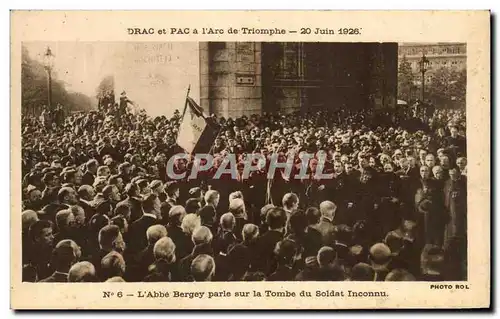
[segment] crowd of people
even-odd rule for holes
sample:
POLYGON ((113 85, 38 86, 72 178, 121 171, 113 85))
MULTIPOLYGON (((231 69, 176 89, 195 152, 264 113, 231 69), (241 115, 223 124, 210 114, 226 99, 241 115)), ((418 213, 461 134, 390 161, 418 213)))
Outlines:
MULTIPOLYGON (((169 180, 165 165, 171 156, 183 151, 175 143, 181 117, 178 111, 170 119, 164 116, 151 118, 144 112, 129 112, 119 104, 109 104, 87 113, 71 114, 57 120, 27 116, 22 118, 22 248, 23 282, 255 281, 422 281, 467 280, 467 175, 465 111, 438 109, 421 114, 409 109, 322 110, 314 113, 266 114, 230 119, 212 117, 222 128, 212 148, 214 160, 212 169, 200 173, 196 179, 169 180), (227 154, 236 154, 240 169, 246 156, 259 152, 267 158, 276 153, 284 158, 293 154, 296 164, 290 178, 277 173, 272 181, 267 179, 266 167, 251 173, 248 179, 226 175, 214 180, 213 175, 227 154), (302 153, 314 154, 307 171, 307 178, 293 179, 300 166, 302 153), (325 159, 324 173, 334 173, 331 179, 314 178, 319 158, 325 159)), ((173 165, 177 173, 189 170, 194 161, 179 158, 173 165)))

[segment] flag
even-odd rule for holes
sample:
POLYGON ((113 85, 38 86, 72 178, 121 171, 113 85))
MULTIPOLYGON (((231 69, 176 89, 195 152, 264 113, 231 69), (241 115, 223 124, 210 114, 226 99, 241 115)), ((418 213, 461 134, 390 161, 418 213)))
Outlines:
POLYGON ((192 154, 199 153, 209 153, 214 143, 220 128, 213 120, 205 116, 203 110, 191 97, 187 96, 183 116, 179 128, 177 139, 177 144, 181 147, 188 153, 192 154))

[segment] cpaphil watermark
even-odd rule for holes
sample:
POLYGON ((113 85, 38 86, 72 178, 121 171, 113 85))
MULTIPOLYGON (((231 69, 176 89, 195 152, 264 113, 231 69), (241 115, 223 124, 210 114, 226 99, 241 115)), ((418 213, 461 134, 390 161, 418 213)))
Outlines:
POLYGON ((297 157, 294 153, 286 155, 275 153, 271 154, 267 157, 259 153, 247 154, 243 157, 237 158, 236 154, 229 153, 222 157, 215 157, 210 154, 197 154, 193 156, 185 153, 179 153, 171 157, 168 161, 166 167, 168 177, 173 180, 178 180, 187 178, 192 179, 196 179, 201 172, 216 171, 212 176, 213 179, 219 179, 224 175, 230 175, 232 179, 249 179, 252 172, 262 171, 266 172, 267 179, 274 179, 277 169, 281 172, 282 177, 286 179, 290 179, 293 171, 294 173, 293 179, 299 180, 312 178, 315 179, 334 179, 334 173, 324 174, 326 160, 326 156, 319 156, 317 154, 301 152, 297 157), (191 169, 182 170, 178 171, 179 162, 184 162, 183 166, 188 161, 192 162, 191 169), (313 172, 312 176, 308 173, 313 172))

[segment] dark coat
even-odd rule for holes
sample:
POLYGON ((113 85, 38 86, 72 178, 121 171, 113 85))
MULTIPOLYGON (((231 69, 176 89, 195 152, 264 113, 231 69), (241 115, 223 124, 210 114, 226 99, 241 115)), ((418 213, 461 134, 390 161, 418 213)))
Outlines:
POLYGON ((91 172, 87 171, 83 174, 81 184, 84 185, 88 185, 92 186, 94 182, 95 178, 95 177, 91 172))
POLYGON ((39 281, 39 282, 48 283, 54 283, 52 282, 61 283, 68 282, 68 274, 55 271, 52 275, 44 279, 39 281))
POLYGON ((158 260, 149 266, 149 274, 144 277, 144 282, 173 282, 178 281, 178 264, 176 263, 169 264, 163 260, 158 260))
POLYGON ((183 232, 183 231, 179 226, 167 225, 167 231, 168 237, 170 237, 176 246, 175 254, 178 260, 180 260, 189 254, 192 250, 194 246, 190 236, 183 232))
POLYGON ((257 248, 258 252, 259 260, 257 260, 256 271, 261 271, 268 275, 274 272, 276 266, 274 251, 277 243, 283 239, 283 234, 280 232, 274 230, 270 230, 257 239, 257 248))
POLYGON ((281 265, 277 267, 276 271, 269 276, 268 276, 267 280, 270 281, 293 281, 296 275, 296 274, 293 270, 293 268, 285 266, 286 265, 281 265))
POLYGON ((96 277, 101 281, 105 280, 104 279, 102 275, 102 271, 101 262, 103 258, 104 257, 110 252, 100 249, 91 256, 90 257, 89 261, 94 265, 96 272, 96 277))
POLYGON ((448 241, 455 237, 462 238, 466 238, 467 232, 467 187, 465 178, 462 178, 457 181, 448 180, 444 186, 444 204, 449 218, 447 221, 445 236, 445 240, 448 241))
POLYGON ((199 255, 204 254, 209 255, 213 257, 214 256, 212 247, 210 243, 205 243, 194 246, 193 251, 187 256, 180 260, 179 265, 179 269, 180 281, 189 281, 191 275, 190 270, 192 261, 199 255))
POLYGON ((131 258, 130 262, 127 261, 126 276, 128 282, 136 282, 140 281, 145 278, 148 274, 148 268, 155 262, 153 251, 154 245, 148 244, 149 245, 131 258))
POLYGON ((330 246, 332 246, 335 240, 336 227, 332 222, 327 219, 323 217, 322 217, 320 221, 317 225, 313 226, 312 228, 316 229, 321 235, 323 245, 330 246))
POLYGON ((143 215, 142 217, 130 224, 128 234, 128 241, 127 246, 130 253, 138 252, 144 249, 147 245, 147 241, 146 232, 149 227, 153 225, 157 224, 157 219, 149 215, 143 215))
POLYGON ((130 207, 131 211, 130 220, 129 222, 131 223, 135 221, 141 217, 143 213, 142 208, 142 203, 140 199, 139 198, 131 197, 127 197, 127 198, 119 203, 119 205, 123 205, 124 204, 130 207))

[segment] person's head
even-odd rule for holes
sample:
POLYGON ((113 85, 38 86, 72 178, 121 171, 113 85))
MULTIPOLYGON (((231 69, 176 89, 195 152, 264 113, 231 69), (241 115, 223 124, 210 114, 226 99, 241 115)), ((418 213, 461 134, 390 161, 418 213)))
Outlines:
POLYGON ((343 164, 341 162, 337 161, 334 162, 334 168, 333 166, 335 174, 337 174, 337 175, 342 173, 343 171, 343 164))
POLYGON ((386 162, 388 163, 385 163, 383 168, 385 173, 390 173, 394 172, 394 167, 392 163, 390 162, 386 162))
POLYGON ((274 252, 275 255, 279 264, 291 266, 296 259, 300 253, 298 246, 295 241, 289 239, 285 239, 278 242, 275 247, 274 252))
POLYGON ((449 126, 450 134, 453 137, 457 137, 458 135, 458 131, 459 133, 458 127, 455 125, 451 125, 449 126))
POLYGON ((433 154, 427 154, 425 158, 425 162, 426 166, 430 168, 434 167, 436 163, 435 158, 433 154))
POLYGON ((147 229, 146 234, 147 240, 149 245, 153 245, 160 239, 167 236, 167 229, 162 225, 152 225, 147 229))
POLYGON ((102 250, 109 251, 114 250, 122 254, 125 249, 125 243, 122 235, 118 226, 114 225, 107 225, 102 228, 99 232, 98 239, 99 245, 102 250))
POLYGON ((274 207, 269 210, 266 217, 266 223, 268 226, 270 230, 281 231, 282 231, 285 225, 286 221, 286 214, 284 210, 282 208, 278 207, 274 207))
POLYGON ((131 209, 131 207, 127 204, 123 202, 119 202, 116 206, 114 210, 114 215, 117 216, 122 216, 128 221, 130 221, 131 209))
POLYGON ((365 263, 357 263, 352 267, 351 272, 351 280, 354 281, 374 281, 374 277, 375 273, 372 267, 369 265, 365 263))
POLYGON ((97 170, 97 176, 100 177, 108 178, 110 174, 110 170, 108 166, 100 166, 97 170))
POLYGON ((220 195, 218 191, 214 190, 208 190, 205 194, 205 202, 207 205, 211 205, 215 207, 217 207, 218 203, 219 203, 220 195))
POLYGON ((105 280, 109 278, 116 277, 116 276, 121 277, 125 274, 126 266, 125 261, 122 255, 115 251, 111 251, 101 259, 101 266, 100 277, 105 280))
POLYGON ((457 166, 460 170, 464 170, 467 166, 467 159, 464 157, 459 157, 456 162, 457 166))
POLYGON ((160 212, 155 210, 156 200, 159 197, 154 194, 150 194, 146 196, 142 202, 142 211, 147 214, 153 214, 160 218, 160 212))
POLYGON ((85 165, 87 171, 95 175, 97 172, 99 165, 96 159, 90 159, 85 165))
POLYGON ((46 187, 54 187, 58 185, 59 181, 59 180, 56 175, 52 172, 49 171, 44 174, 42 178, 42 181, 46 187))
POLYGON ((199 254, 192 262, 190 268, 191 274, 195 282, 207 281, 211 281, 213 276, 215 272, 215 263, 214 259, 210 256, 205 254, 199 254))
POLYGON ((179 186, 177 182, 173 181, 166 183, 165 187, 165 191, 169 198, 177 199, 179 196, 179 186))
POLYGON ((103 197, 107 200, 112 202, 115 203, 119 202, 121 199, 120 194, 118 188, 114 185, 106 185, 102 190, 103 197))
POLYGON ((190 236, 192 235, 194 230, 199 227, 201 226, 201 220, 199 216, 195 214, 187 214, 181 219, 181 223, 180 226, 183 232, 188 235, 190 236))
POLYGON ((234 229, 236 222, 235 216, 230 212, 222 215, 220 219, 220 227, 224 230, 228 231, 232 231, 234 229))
POLYGON ((96 272, 95 268, 93 264, 87 261, 83 261, 74 264, 70 269, 68 275, 68 282, 96 282, 96 272))
POLYGON ((302 210, 296 210, 290 215, 289 220, 289 227, 292 234, 298 235, 302 235, 305 231, 305 229, 308 225, 307 218, 305 214, 302 210))
POLYGON ((135 183, 128 183, 125 188, 125 191, 128 197, 136 197, 140 196, 140 190, 139 186, 135 183))
POLYGON ((118 167, 118 172, 119 174, 124 176, 128 176, 130 171, 130 163, 128 162, 122 162, 118 167))
POLYGON ((350 162, 346 162, 344 165, 345 172, 347 175, 351 174, 351 173, 353 170, 353 164, 350 162))
POLYGON ((149 187, 154 194, 158 196, 159 194, 163 193, 165 188, 161 180, 153 180, 149 185, 149 187))
POLYGON ((159 239, 158 240, 154 245, 153 249, 153 253, 155 260, 163 260, 167 262, 169 264, 173 263, 176 261, 176 257, 175 252, 176 247, 174 243, 171 238, 165 236, 159 239))
POLYGON ((419 157, 420 161, 425 162, 426 157, 428 153, 427 150, 423 149, 420 149, 419 152, 419 157))
POLYGON ((27 191, 27 199, 31 206, 32 207, 36 209, 37 208, 41 208, 42 203, 41 198, 42 200, 42 193, 38 188, 34 187, 27 191))
POLYGON ((241 191, 235 191, 237 192, 232 192, 229 196, 229 202, 230 202, 235 199, 243 199, 243 195, 241 191))
POLYGON ((198 198, 189 198, 186 202, 185 207, 186 213, 194 213, 194 214, 198 213, 198 212, 201 207, 201 206, 200 202, 198 198))
POLYGON ((259 228, 254 224, 249 223, 244 225, 242 231, 242 238, 244 242, 249 242, 253 240, 258 237, 259 233, 259 228))
POLYGON ((423 249, 421 255, 420 261, 421 269, 421 273, 425 275, 443 275, 443 271, 445 271, 445 252, 441 247, 433 245, 426 245, 423 249))
POLYGON ((74 217, 74 226, 77 227, 83 227, 85 224, 85 212, 83 208, 81 206, 77 205, 74 205, 69 208, 69 209, 74 217))
POLYGON ((59 202, 65 204, 70 205, 74 205, 78 203, 78 198, 77 200, 76 192, 73 188, 69 187, 62 187, 58 192, 58 198, 59 202))
POLYGON ((331 267, 334 263, 337 257, 336 251, 331 247, 329 246, 324 246, 319 249, 317 256, 317 260, 318 264, 321 268, 326 268, 331 267))
POLYGON ((260 220, 262 224, 264 224, 266 223, 266 219, 268 211, 273 208, 276 207, 272 204, 267 204, 261 208, 260 213, 260 220))
MULTIPOLYGON (((175 205, 170 208, 168 216, 169 223, 176 226, 180 226, 187 213, 183 206, 179 205, 175 205)), ((197 215, 195 214, 190 214, 193 215, 197 215)))
POLYGON ((53 266, 55 270, 66 273, 71 267, 74 264, 78 261, 81 256, 81 251, 79 246, 72 240, 68 239, 65 239, 57 243, 52 253, 51 265, 53 266))
POLYGON ((62 179, 64 183, 69 184, 75 185, 76 184, 75 179, 76 179, 75 177, 76 171, 72 169, 69 169, 62 173, 61 172, 62 179))
POLYGON ((122 215, 115 215, 111 220, 111 225, 115 225, 118 226, 122 235, 128 232, 128 222, 126 218, 122 215))
POLYGON ((319 209, 322 217, 332 221, 334 220, 337 208, 337 207, 333 202, 329 201, 323 201, 320 205, 319 209))
POLYGON ((287 211, 293 211, 297 209, 299 204, 299 199, 297 195, 293 193, 288 193, 284 195, 282 201, 283 208, 287 211))
POLYGON ((38 245, 42 247, 49 248, 53 247, 54 236, 53 233, 53 226, 52 222, 45 220, 39 220, 34 222, 29 229, 29 235, 33 242, 38 245))
POLYGON ((424 165, 420 167, 420 177, 423 179, 428 179, 430 176, 430 168, 428 166, 424 165))
POLYGON ((70 228, 74 226, 75 222, 75 217, 73 214, 71 209, 65 209, 57 212, 55 217, 57 229, 61 231, 69 231, 70 228))
POLYGON ((399 160, 399 164, 402 169, 407 169, 409 166, 409 162, 407 157, 403 157, 399 160))
POLYGON ((404 244, 404 240, 403 238, 398 232, 394 231, 390 231, 386 236, 384 240, 384 242, 389 248, 392 256, 398 255, 399 253, 403 248, 404 244))
POLYGON ((114 277, 108 278, 108 279, 104 281, 107 282, 119 282, 121 283, 126 282, 122 277, 116 276, 114 277))
POLYGON ((461 175, 457 168, 453 168, 449 170, 450 179, 453 181, 456 181, 460 179, 460 175, 461 175))
POLYGON ((192 240, 195 245, 206 244, 208 244, 212 242, 213 236, 209 228, 205 226, 200 226, 193 231, 192 236, 192 240))
POLYGON ((449 169, 450 167, 450 160, 448 156, 446 155, 444 155, 439 158, 439 163, 441 167, 445 169, 449 169))
POLYGON ((362 169, 369 167, 369 162, 366 156, 361 156, 359 157, 358 158, 358 162, 359 168, 363 168, 362 169))
POLYGON ((231 200, 229 204, 229 212, 233 214, 235 217, 247 219, 245 204, 242 198, 237 198, 232 200, 231 200))
POLYGON ((108 185, 113 185, 117 187, 119 192, 121 193, 123 191, 125 184, 124 186, 123 178, 119 175, 115 174, 115 175, 110 176, 108 180, 108 185))
POLYGON ((92 186, 88 185, 83 185, 78 188, 78 197, 86 201, 90 201, 94 198, 95 194, 94 188, 92 186))
POLYGON ((394 269, 387 274, 385 278, 385 281, 416 281, 416 278, 408 271, 404 269, 394 269))
POLYGON ((359 179, 362 184, 366 184, 371 180, 372 180, 373 175, 371 169, 363 169, 361 172, 360 177, 359 179))
POLYGON ((309 207, 305 212, 306 217, 308 225, 315 225, 319 223, 321 216, 320 210, 315 207, 309 207))
POLYGON ((101 176, 97 176, 94 180, 94 182, 92 185, 96 192, 98 193, 102 193, 102 191, 107 185, 107 180, 105 177, 101 176))
POLYGON ((408 162, 408 166, 411 168, 414 168, 415 167, 417 162, 415 157, 411 156, 408 156, 407 158, 408 162))
POLYGON ((444 178, 444 171, 442 167, 437 165, 433 167, 432 170, 433 175, 436 180, 443 180, 444 178))
POLYGON ((384 267, 390 262, 391 258, 391 251, 389 247, 385 244, 383 243, 376 243, 370 248, 369 253, 369 258, 372 264, 372 267, 376 270, 375 268, 380 268, 384 267))
POLYGON ((22 229, 23 233, 27 233, 32 225, 39 220, 38 216, 36 212, 32 210, 27 210, 23 211, 21 216, 22 222, 22 229))

